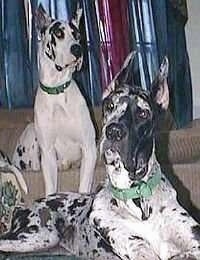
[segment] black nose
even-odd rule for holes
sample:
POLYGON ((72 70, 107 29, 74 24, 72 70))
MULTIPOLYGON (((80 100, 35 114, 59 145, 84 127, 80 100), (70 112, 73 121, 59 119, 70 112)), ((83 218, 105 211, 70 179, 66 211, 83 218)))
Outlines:
POLYGON ((70 51, 71 49, 71 52, 77 59, 81 57, 82 55, 82 49, 80 45, 78 44, 74 44, 73 46, 72 44, 70 51))
POLYGON ((122 140, 122 139, 125 135, 125 131, 123 130, 123 126, 120 124, 116 123, 112 123, 106 127, 106 136, 109 140, 114 141, 118 141, 122 140))

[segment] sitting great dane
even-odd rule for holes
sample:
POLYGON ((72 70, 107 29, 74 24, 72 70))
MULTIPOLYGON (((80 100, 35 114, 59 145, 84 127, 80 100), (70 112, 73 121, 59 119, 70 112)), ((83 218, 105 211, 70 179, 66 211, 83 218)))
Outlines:
POLYGON ((167 82, 168 68, 168 60, 165 58, 156 77, 151 86, 151 93, 136 86, 127 84, 131 70, 134 53, 130 53, 120 71, 111 83, 103 102, 103 122, 102 137, 100 145, 100 151, 105 163, 107 178, 104 186, 97 194, 90 195, 74 193, 54 194, 35 202, 31 208, 17 207, 13 215, 11 230, 0 238, 0 250, 12 252, 26 252, 51 248, 58 244, 64 247, 69 253, 88 259, 114 260, 121 259, 151 260, 184 259, 200 259, 200 226, 179 204, 176 197, 176 192, 162 172, 155 155, 155 132, 156 122, 161 112, 167 108, 169 101, 169 95, 167 82))
POLYGON ((26 128, 19 139, 13 157, 13 163, 19 168, 25 170, 40 170, 40 157, 41 159, 41 166, 44 178, 46 195, 57 192, 57 182, 58 168, 69 168, 73 162, 81 162, 79 192, 83 193, 87 193, 91 191, 93 176, 96 160, 96 148, 95 131, 86 102, 79 89, 76 83, 72 78, 73 73, 81 68, 83 57, 83 52, 80 43, 80 37, 79 26, 82 10, 78 7, 75 15, 70 22, 63 22, 58 20, 54 20, 48 16, 42 6, 40 5, 37 10, 35 18, 40 39, 38 46, 39 76, 40 81, 35 100, 34 111, 34 123, 30 123, 26 128))

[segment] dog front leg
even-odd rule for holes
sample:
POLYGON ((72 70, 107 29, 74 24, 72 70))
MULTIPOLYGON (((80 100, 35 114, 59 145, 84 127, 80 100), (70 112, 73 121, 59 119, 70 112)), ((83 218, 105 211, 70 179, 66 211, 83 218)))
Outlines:
POLYGON ((148 260, 152 259, 153 260, 160 260, 160 259, 151 246, 140 234, 141 233, 137 231, 141 228, 137 223, 133 224, 129 219, 125 219, 118 217, 120 216, 111 211, 97 210, 99 211, 92 211, 90 218, 90 222, 94 227, 97 232, 101 235, 110 246, 115 253, 122 259, 129 259, 148 260))
POLYGON ((45 195, 47 196, 56 192, 57 190, 57 176, 58 174, 56 156, 55 151, 52 147, 52 149, 42 149, 41 158, 41 163, 44 180, 45 186, 45 195))
POLYGON ((90 143, 90 147, 86 146, 82 147, 82 156, 80 172, 80 177, 79 192, 82 193, 90 193, 92 188, 93 182, 94 173, 96 161, 96 156, 97 158, 96 151, 96 147, 95 143, 91 144, 90 143))

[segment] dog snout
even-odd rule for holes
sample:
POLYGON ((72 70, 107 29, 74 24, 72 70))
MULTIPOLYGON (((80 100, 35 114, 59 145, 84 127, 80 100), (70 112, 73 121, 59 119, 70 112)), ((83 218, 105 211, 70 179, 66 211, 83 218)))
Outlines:
POLYGON ((129 175, 130 179, 134 179, 135 178, 136 164, 135 158, 130 158, 127 163, 126 166, 127 170, 129 171, 129 175))
POLYGON ((82 47, 78 44, 74 44, 70 47, 72 48, 70 49, 72 54, 78 59, 79 58, 82 56, 82 47))
POLYGON ((108 139, 112 141, 118 141, 122 140, 125 135, 125 132, 122 125, 117 123, 112 123, 106 127, 106 135, 107 139, 108 139))

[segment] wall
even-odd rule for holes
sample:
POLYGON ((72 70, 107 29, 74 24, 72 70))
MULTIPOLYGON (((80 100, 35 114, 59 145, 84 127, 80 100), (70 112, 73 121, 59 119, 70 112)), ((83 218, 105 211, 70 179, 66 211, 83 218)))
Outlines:
POLYGON ((188 51, 190 60, 191 72, 192 81, 193 93, 193 117, 196 118, 200 118, 200 0, 187 0, 188 12, 188 21, 186 25, 186 38, 188 51))

